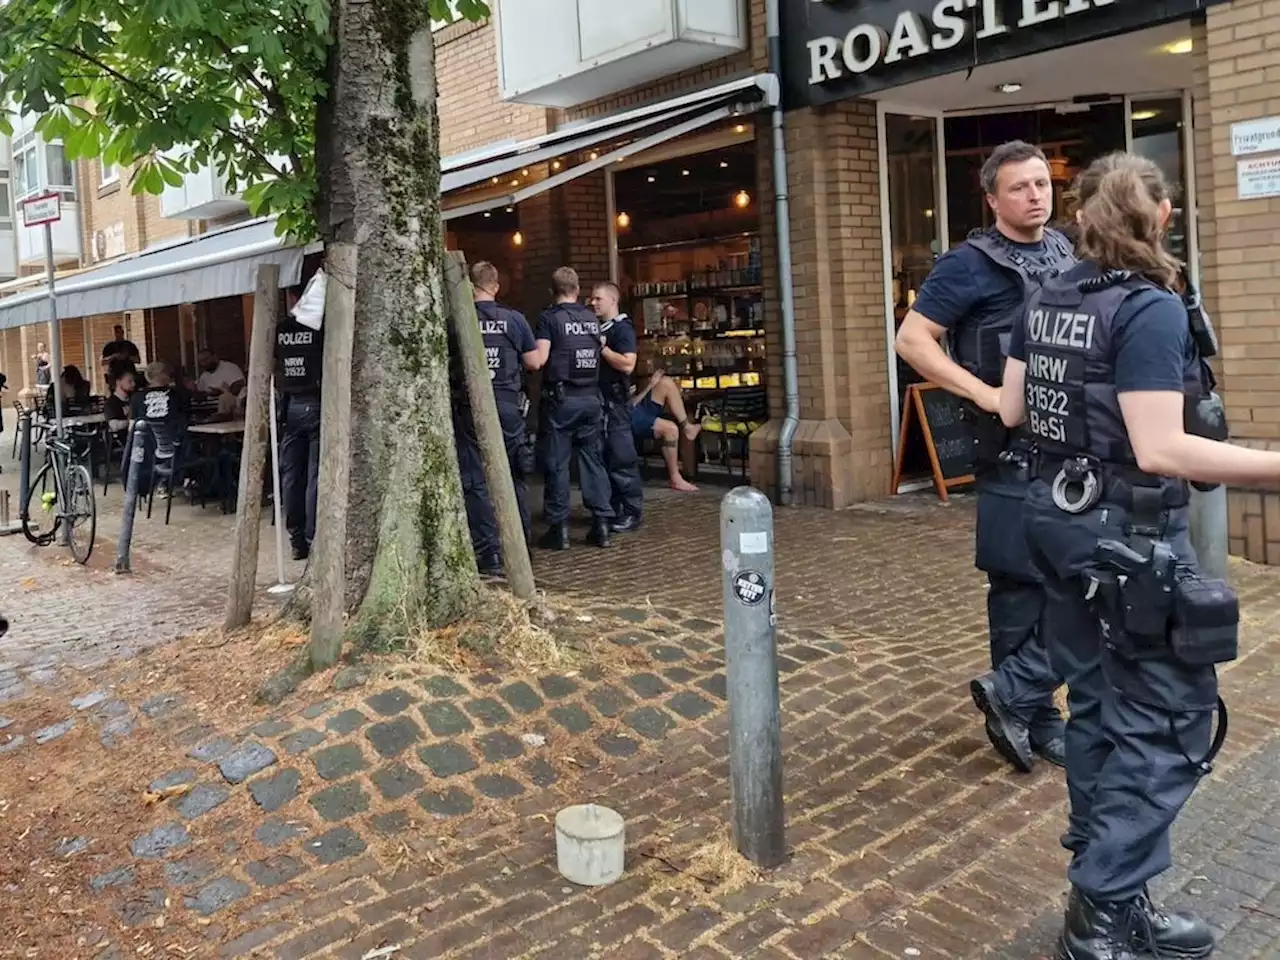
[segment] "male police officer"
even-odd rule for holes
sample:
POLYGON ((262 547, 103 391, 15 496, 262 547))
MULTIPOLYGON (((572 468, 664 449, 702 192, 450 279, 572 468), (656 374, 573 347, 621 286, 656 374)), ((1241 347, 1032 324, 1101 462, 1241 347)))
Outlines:
POLYGON ((578 303, 580 285, 576 271, 566 266, 555 270, 551 287, 556 303, 539 317, 535 332, 539 363, 545 367, 540 417, 542 453, 545 473, 544 512, 548 530, 538 543, 542 548, 562 550, 569 548, 568 522, 570 510, 569 460, 577 452, 583 502, 594 517, 588 542, 599 547, 607 547, 614 513, 610 500, 610 487, 602 456, 599 372, 601 354, 600 325, 594 313, 578 303))
POLYGON ((294 560, 307 560, 315 533, 320 437, 320 388, 323 352, 324 273, 319 270, 304 288, 292 288, 287 292, 288 314, 278 325, 276 339, 276 387, 279 393, 279 415, 283 422, 279 453, 283 507, 294 560))
POLYGON ((640 528, 643 512, 643 487, 631 421, 630 394, 630 377, 636 366, 638 345, 635 330, 629 317, 619 311, 620 291, 614 283, 607 282, 596 285, 590 303, 601 323, 603 364, 599 383, 605 410, 605 461, 611 486, 613 507, 618 517, 612 525, 613 532, 629 532, 640 528))
POLYGON ((1064 723, 1052 699, 1060 680, 1050 665, 1040 626, 1045 601, 1023 537, 1022 504, 1030 478, 1030 443, 1020 435, 1010 436, 998 419, 999 388, 1012 325, 1020 322, 1028 298, 1044 280, 1075 262, 1067 240, 1045 226, 1051 215, 1052 185, 1047 160, 1038 147, 1016 140, 996 148, 981 169, 982 186, 995 217, 995 228, 971 233, 967 241, 939 259, 897 334, 897 352, 922 375, 967 401, 966 414, 974 429, 975 469, 979 486, 975 564, 989 575, 988 614, 992 672, 970 683, 975 704, 985 713, 987 735, 1000 754, 1022 772, 1031 771, 1035 754, 1060 767, 1064 764, 1064 723), (955 360, 948 357, 941 344, 948 335, 955 360))
MULTIPOLYGON (((522 369, 535 370, 540 366, 534 335, 524 315, 496 303, 500 287, 498 270, 489 262, 480 261, 471 268, 474 297, 493 389, 526 541, 531 534, 526 481, 532 452, 527 444, 522 369)), ((473 417, 456 349, 452 366, 454 426, 465 505, 479 572, 494 575, 501 571, 501 543, 492 504, 489 495, 473 417)))

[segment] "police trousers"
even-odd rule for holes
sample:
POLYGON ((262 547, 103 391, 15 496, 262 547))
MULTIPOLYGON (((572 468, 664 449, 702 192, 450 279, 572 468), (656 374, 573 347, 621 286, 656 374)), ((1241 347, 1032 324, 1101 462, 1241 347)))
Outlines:
POLYGON ((315 537, 320 435, 321 400, 318 393, 283 394, 281 402, 284 409, 280 445, 281 491, 286 525, 292 545, 297 548, 309 546, 315 537))
POLYGON ((593 390, 589 393, 569 393, 560 401, 544 399, 540 423, 540 452, 545 477, 544 514, 546 522, 551 525, 567 524, 570 514, 570 460, 576 453, 583 501, 595 518, 608 520, 614 518, 609 481, 603 458, 601 429, 602 405, 599 393, 593 390))
POLYGON ((1023 504, 1029 482, 1018 478, 1013 467, 1002 465, 979 479, 977 528, 975 542, 975 566, 987 573, 989 585, 987 599, 990 654, 997 695, 1008 711, 1028 725, 1033 743, 1042 745, 1063 734, 1064 722, 1052 698, 1062 680, 1050 661, 1044 640, 1042 623, 1045 612, 1045 597, 1040 575, 1030 559, 1023 524, 1023 504))
POLYGON ((639 519, 643 514, 643 484, 639 470, 639 459, 631 424, 631 412, 629 402, 605 400, 605 435, 604 454, 611 490, 611 502, 615 513, 620 516, 632 515, 639 519))
MULTIPOLYGON (((1069 717, 1066 736, 1066 764, 1071 818, 1065 843, 1074 855, 1069 871, 1070 882, 1092 898, 1121 902, 1139 894, 1148 882, 1171 866, 1170 827, 1201 777, 1197 765, 1209 752, 1218 688, 1215 668, 1182 664, 1169 650, 1127 660, 1104 635, 1099 617, 1086 597, 1094 550, 1100 539, 1126 540, 1127 510, 1104 502, 1088 512, 1073 517, 1054 506, 1047 482, 1033 482, 1026 505, 1026 530, 1033 561, 1042 574, 1047 605, 1044 623, 1051 661, 1069 688, 1069 717)), ((1196 559, 1189 540, 1187 507, 1169 509, 1163 538, 1172 544, 1180 565, 1195 569, 1196 559)))
MULTIPOLYGON (((468 405, 456 404, 453 413, 453 423, 465 506, 473 548, 478 559, 501 553, 500 535, 492 502, 489 494, 473 417, 468 405)), ((526 540, 530 537, 531 528, 526 477, 520 462, 520 450, 525 441, 526 423, 517 398, 498 398, 497 408, 521 520, 526 540)))

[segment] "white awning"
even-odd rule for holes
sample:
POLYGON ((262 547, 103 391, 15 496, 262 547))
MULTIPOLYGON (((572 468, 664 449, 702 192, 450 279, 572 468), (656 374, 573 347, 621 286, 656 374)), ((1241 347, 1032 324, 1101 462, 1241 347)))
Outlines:
MULTIPOLYGON (((300 282, 303 258, 307 250, 275 235, 275 219, 258 219, 172 245, 135 254, 55 283, 59 319, 70 319, 188 303, 253 293, 256 287, 256 271, 259 264, 276 263, 281 269, 280 287, 294 286, 300 282)), ((48 290, 42 287, 0 300, 0 329, 50 321, 48 290)))
POLYGON ((449 158, 442 163, 442 194, 484 182, 522 168, 612 141, 646 134, 619 148, 516 191, 443 210, 442 215, 446 221, 484 211, 515 204, 668 141, 723 120, 777 105, 777 80, 772 74, 761 74, 592 121, 526 141, 490 148, 476 153, 449 158))

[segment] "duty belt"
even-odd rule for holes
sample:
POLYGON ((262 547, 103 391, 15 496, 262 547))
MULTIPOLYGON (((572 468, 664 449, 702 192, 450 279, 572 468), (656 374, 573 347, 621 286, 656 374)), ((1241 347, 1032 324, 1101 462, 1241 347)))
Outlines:
POLYGON ((1051 486, 1054 503, 1065 512, 1073 514, 1083 513, 1103 502, 1131 511, 1140 506, 1158 505, 1162 510, 1185 506, 1189 501, 1189 492, 1184 481, 1168 482, 1128 465, 1105 463, 1092 457, 1062 458, 1041 455, 1037 460, 1035 475, 1051 486))

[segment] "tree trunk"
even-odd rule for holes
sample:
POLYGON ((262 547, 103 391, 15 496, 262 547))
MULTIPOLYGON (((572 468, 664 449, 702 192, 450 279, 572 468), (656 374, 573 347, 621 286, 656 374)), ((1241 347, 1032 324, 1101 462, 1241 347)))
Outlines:
MULTIPOLYGON (((477 596, 478 576, 466 524, 450 414, 446 323, 441 276, 443 245, 439 205, 439 153, 433 41, 426 4, 418 0, 335 0, 333 11, 334 46, 330 58, 330 88, 319 110, 320 227, 325 238, 359 245, 351 394, 352 421, 351 466, 346 538, 347 608, 352 617, 347 635, 358 642, 391 643, 419 628, 454 622, 471 610, 477 596)), ((320 491, 319 510, 325 510, 325 491, 320 491)))

